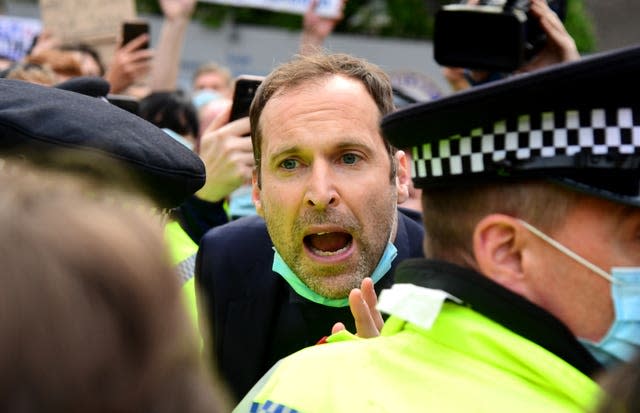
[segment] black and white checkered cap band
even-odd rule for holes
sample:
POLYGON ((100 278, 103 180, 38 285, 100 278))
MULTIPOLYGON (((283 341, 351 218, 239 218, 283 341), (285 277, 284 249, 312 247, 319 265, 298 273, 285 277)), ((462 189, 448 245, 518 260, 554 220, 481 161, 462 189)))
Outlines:
POLYGON ((478 174, 494 170, 505 161, 524 161, 539 158, 549 158, 561 156, 572 156, 583 151, 596 155, 602 155, 616 152, 620 154, 633 154, 640 149, 640 109, 628 108, 583 109, 522 115, 496 122, 490 130, 479 128, 473 130, 466 136, 458 135, 412 148, 412 178, 436 178, 460 175, 478 174))

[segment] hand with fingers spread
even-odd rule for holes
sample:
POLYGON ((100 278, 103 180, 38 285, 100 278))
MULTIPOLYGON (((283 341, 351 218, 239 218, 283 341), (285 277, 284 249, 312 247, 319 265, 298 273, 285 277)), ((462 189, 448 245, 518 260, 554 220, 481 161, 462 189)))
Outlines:
POLYGON ((111 84, 110 93, 121 93, 149 72, 151 68, 151 60, 153 56, 153 50, 140 47, 151 39, 148 34, 142 34, 116 50, 110 65, 105 75, 105 79, 111 84))
POLYGON ((211 202, 217 202, 221 200, 243 184, 251 179, 254 166, 254 160, 251 139, 249 138, 250 128, 249 118, 245 117, 232 122, 228 122, 231 108, 231 104, 214 119, 201 136, 199 154, 205 164, 207 177, 205 185, 195 194, 199 198, 211 202))
POLYGON ((531 5, 530 12, 538 21, 547 36, 547 40, 543 49, 534 56, 532 60, 518 70, 518 73, 531 71, 555 64, 565 62, 577 60, 580 58, 575 42, 569 34, 557 14, 550 8, 545 0, 531 0, 531 5))
MULTIPOLYGON (((349 305, 355 321, 356 329, 356 336, 363 338, 371 338, 379 336, 384 322, 381 314, 376 308, 377 302, 377 298, 371 278, 366 277, 362 282, 360 289, 354 288, 349 295, 349 305)), ((334 334, 345 329, 345 325, 339 322, 333 326, 331 333, 334 334)))

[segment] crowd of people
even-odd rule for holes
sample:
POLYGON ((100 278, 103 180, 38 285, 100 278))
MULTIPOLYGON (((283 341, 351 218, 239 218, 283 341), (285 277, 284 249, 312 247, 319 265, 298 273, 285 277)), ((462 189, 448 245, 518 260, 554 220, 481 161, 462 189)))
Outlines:
POLYGON ((85 44, 61 44, 45 30, 26 58, 5 68, 0 79, 0 212, 4 238, 0 245, 6 283, 0 305, 1 365, 7 373, 0 386, 2 411, 172 411, 303 412, 378 411, 509 411, 628 412, 638 411, 640 324, 640 256, 637 249, 640 224, 640 127, 635 76, 640 68, 640 46, 581 57, 562 22, 544 0, 530 0, 530 14, 546 34, 546 46, 513 73, 496 75, 473 68, 442 68, 454 92, 437 100, 396 107, 391 79, 378 65, 353 55, 324 51, 321 46, 342 17, 320 17, 312 0, 303 18, 299 49, 262 79, 247 117, 230 120, 235 78, 227 68, 211 61, 195 71, 189 92, 177 88, 181 50, 197 0, 159 0, 165 20, 155 49, 139 47, 150 39, 145 34, 118 48, 106 68, 96 52, 85 44))

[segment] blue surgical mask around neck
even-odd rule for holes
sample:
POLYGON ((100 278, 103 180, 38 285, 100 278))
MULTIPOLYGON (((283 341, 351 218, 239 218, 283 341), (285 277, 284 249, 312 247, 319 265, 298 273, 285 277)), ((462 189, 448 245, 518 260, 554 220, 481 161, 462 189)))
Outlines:
MULTIPOLYGON (((297 294, 313 302, 327 306, 336 307, 345 307, 349 305, 347 296, 346 298, 334 299, 325 297, 312 290, 303 282, 299 278, 284 261, 278 252, 274 249, 274 259, 272 267, 273 271, 281 275, 297 294)), ((375 285, 390 269, 393 261, 397 255, 397 248, 389 241, 378 264, 370 276, 375 285)))
POLYGON ((607 367, 611 367, 623 362, 629 362, 640 350, 640 267, 613 267, 610 273, 595 265, 526 222, 520 221, 529 231, 574 260, 590 269, 610 282, 615 315, 613 322, 603 339, 598 342, 582 339, 580 341, 598 361, 607 367))

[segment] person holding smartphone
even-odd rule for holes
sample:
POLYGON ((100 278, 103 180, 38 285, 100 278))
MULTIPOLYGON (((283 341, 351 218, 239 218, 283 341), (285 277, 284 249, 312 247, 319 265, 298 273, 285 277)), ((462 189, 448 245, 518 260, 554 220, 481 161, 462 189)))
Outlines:
POLYGON ((119 47, 116 50, 104 77, 111 85, 110 93, 119 94, 130 94, 140 98, 144 96, 149 92, 148 87, 144 86, 139 90, 135 90, 132 86, 141 83, 144 77, 150 72, 152 65, 153 51, 148 47, 150 40, 150 33, 143 33, 136 37, 125 43, 124 33, 119 47))

